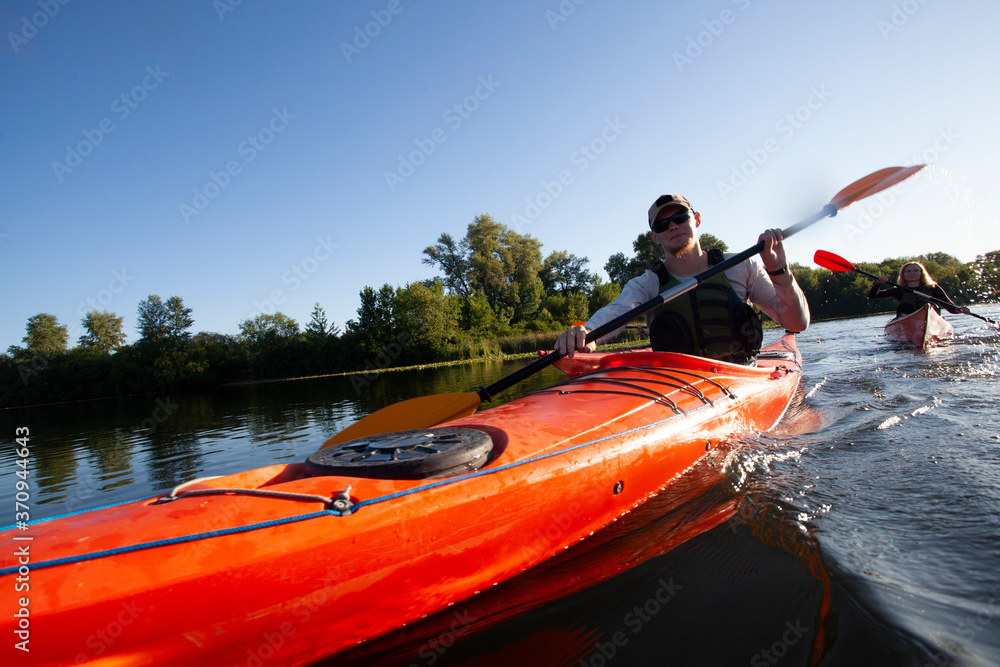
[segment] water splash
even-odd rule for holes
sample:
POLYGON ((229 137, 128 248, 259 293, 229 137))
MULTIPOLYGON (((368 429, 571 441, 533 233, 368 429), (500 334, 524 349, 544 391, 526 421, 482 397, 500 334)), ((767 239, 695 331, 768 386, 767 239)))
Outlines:
POLYGON ((882 430, 890 428, 898 424, 902 423, 903 419, 898 416, 894 416, 884 421, 876 427, 876 430, 882 430))
POLYGON ((826 383, 827 379, 825 376, 821 381, 816 384, 805 396, 805 399, 809 399, 826 383))

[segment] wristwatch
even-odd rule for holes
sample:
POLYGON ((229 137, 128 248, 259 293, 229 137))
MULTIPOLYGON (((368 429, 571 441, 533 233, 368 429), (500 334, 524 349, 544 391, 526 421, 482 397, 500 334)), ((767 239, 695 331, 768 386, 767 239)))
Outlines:
POLYGON ((786 264, 779 269, 772 271, 768 270, 766 271, 769 276, 777 276, 782 275, 788 272, 786 264))

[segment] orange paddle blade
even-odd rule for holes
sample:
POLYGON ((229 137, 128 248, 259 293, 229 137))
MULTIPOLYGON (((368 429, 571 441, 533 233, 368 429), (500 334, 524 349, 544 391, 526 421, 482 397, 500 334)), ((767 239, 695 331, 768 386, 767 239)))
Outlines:
POLYGON ((828 251, 822 250, 817 250, 814 256, 814 262, 821 267, 834 271, 853 271, 857 269, 852 263, 842 257, 828 251))
POLYGON ((481 398, 476 392, 470 393, 451 393, 418 397, 393 404, 369 414, 326 441, 320 449, 355 439, 390 432, 426 428, 455 419, 473 414, 481 403, 481 398))
MULTIPOLYGON (((474 413, 483 400, 478 392, 435 395, 411 399, 385 407, 363 418, 328 440, 322 447, 326 447, 355 439, 390 432, 426 428, 474 413)), ((859 200, 896 184, 923 168, 924 164, 908 167, 893 167, 883 169, 863 177, 842 190, 818 213, 782 231, 786 238, 821 219, 835 215, 840 210, 859 200)), ((485 388, 484 396, 506 388, 543 368, 556 359, 553 355, 548 355, 485 388)), ((700 275, 699 282, 725 269, 728 262, 738 262, 761 251, 765 245, 760 241, 757 245, 727 259, 724 263, 716 265, 700 275)), ((665 292, 655 299, 649 301, 620 316, 630 319, 663 303, 665 292)), ((599 329, 590 333, 599 338, 599 329)), ((611 321, 603 326, 616 326, 611 321)), ((858 270, 852 267, 841 270, 858 270)))
POLYGON ((835 195, 830 201, 839 211, 859 200, 865 198, 899 183, 927 166, 922 164, 908 167, 892 167, 879 170, 868 175, 846 187, 835 195))

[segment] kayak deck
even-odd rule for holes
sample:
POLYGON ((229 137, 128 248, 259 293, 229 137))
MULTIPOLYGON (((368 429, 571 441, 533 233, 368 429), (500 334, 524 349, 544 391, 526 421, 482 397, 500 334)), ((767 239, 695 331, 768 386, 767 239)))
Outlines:
POLYGON ((924 349, 954 337, 954 330, 951 324, 929 305, 925 305, 915 311, 902 317, 896 317, 885 325, 885 335, 888 340, 924 349))
MULTIPOLYGON (((31 524, 31 570, 32 653, 38 664, 56 664, 92 654, 86 640, 128 608, 138 610, 104 657, 140 664, 197 660, 201 665, 245 660, 259 646, 268 647, 285 664, 304 664, 343 650, 440 610, 542 562, 643 503, 720 444, 749 431, 770 429, 782 418, 799 384, 800 359, 792 336, 784 336, 761 357, 758 367, 739 366, 685 355, 642 351, 577 356, 567 381, 441 426, 487 433, 493 445, 488 460, 478 470, 442 479, 375 479, 358 476, 304 476, 304 463, 279 465, 188 483, 168 495, 31 524)), ((16 574, 14 530, 3 532, 5 580, 16 574)), ((4 599, 4 619, 13 619, 13 601, 4 599)))

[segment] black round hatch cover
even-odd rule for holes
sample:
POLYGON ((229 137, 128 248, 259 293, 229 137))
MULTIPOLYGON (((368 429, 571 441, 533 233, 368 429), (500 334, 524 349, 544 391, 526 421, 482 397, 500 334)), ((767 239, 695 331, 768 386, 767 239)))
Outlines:
POLYGON ((304 470, 305 476, 322 476, 337 475, 379 479, 396 479, 407 480, 436 478, 454 476, 477 469, 486 462, 492 449, 492 439, 485 432, 474 429, 445 427, 404 431, 380 434, 336 444, 313 452, 306 460, 304 470))

